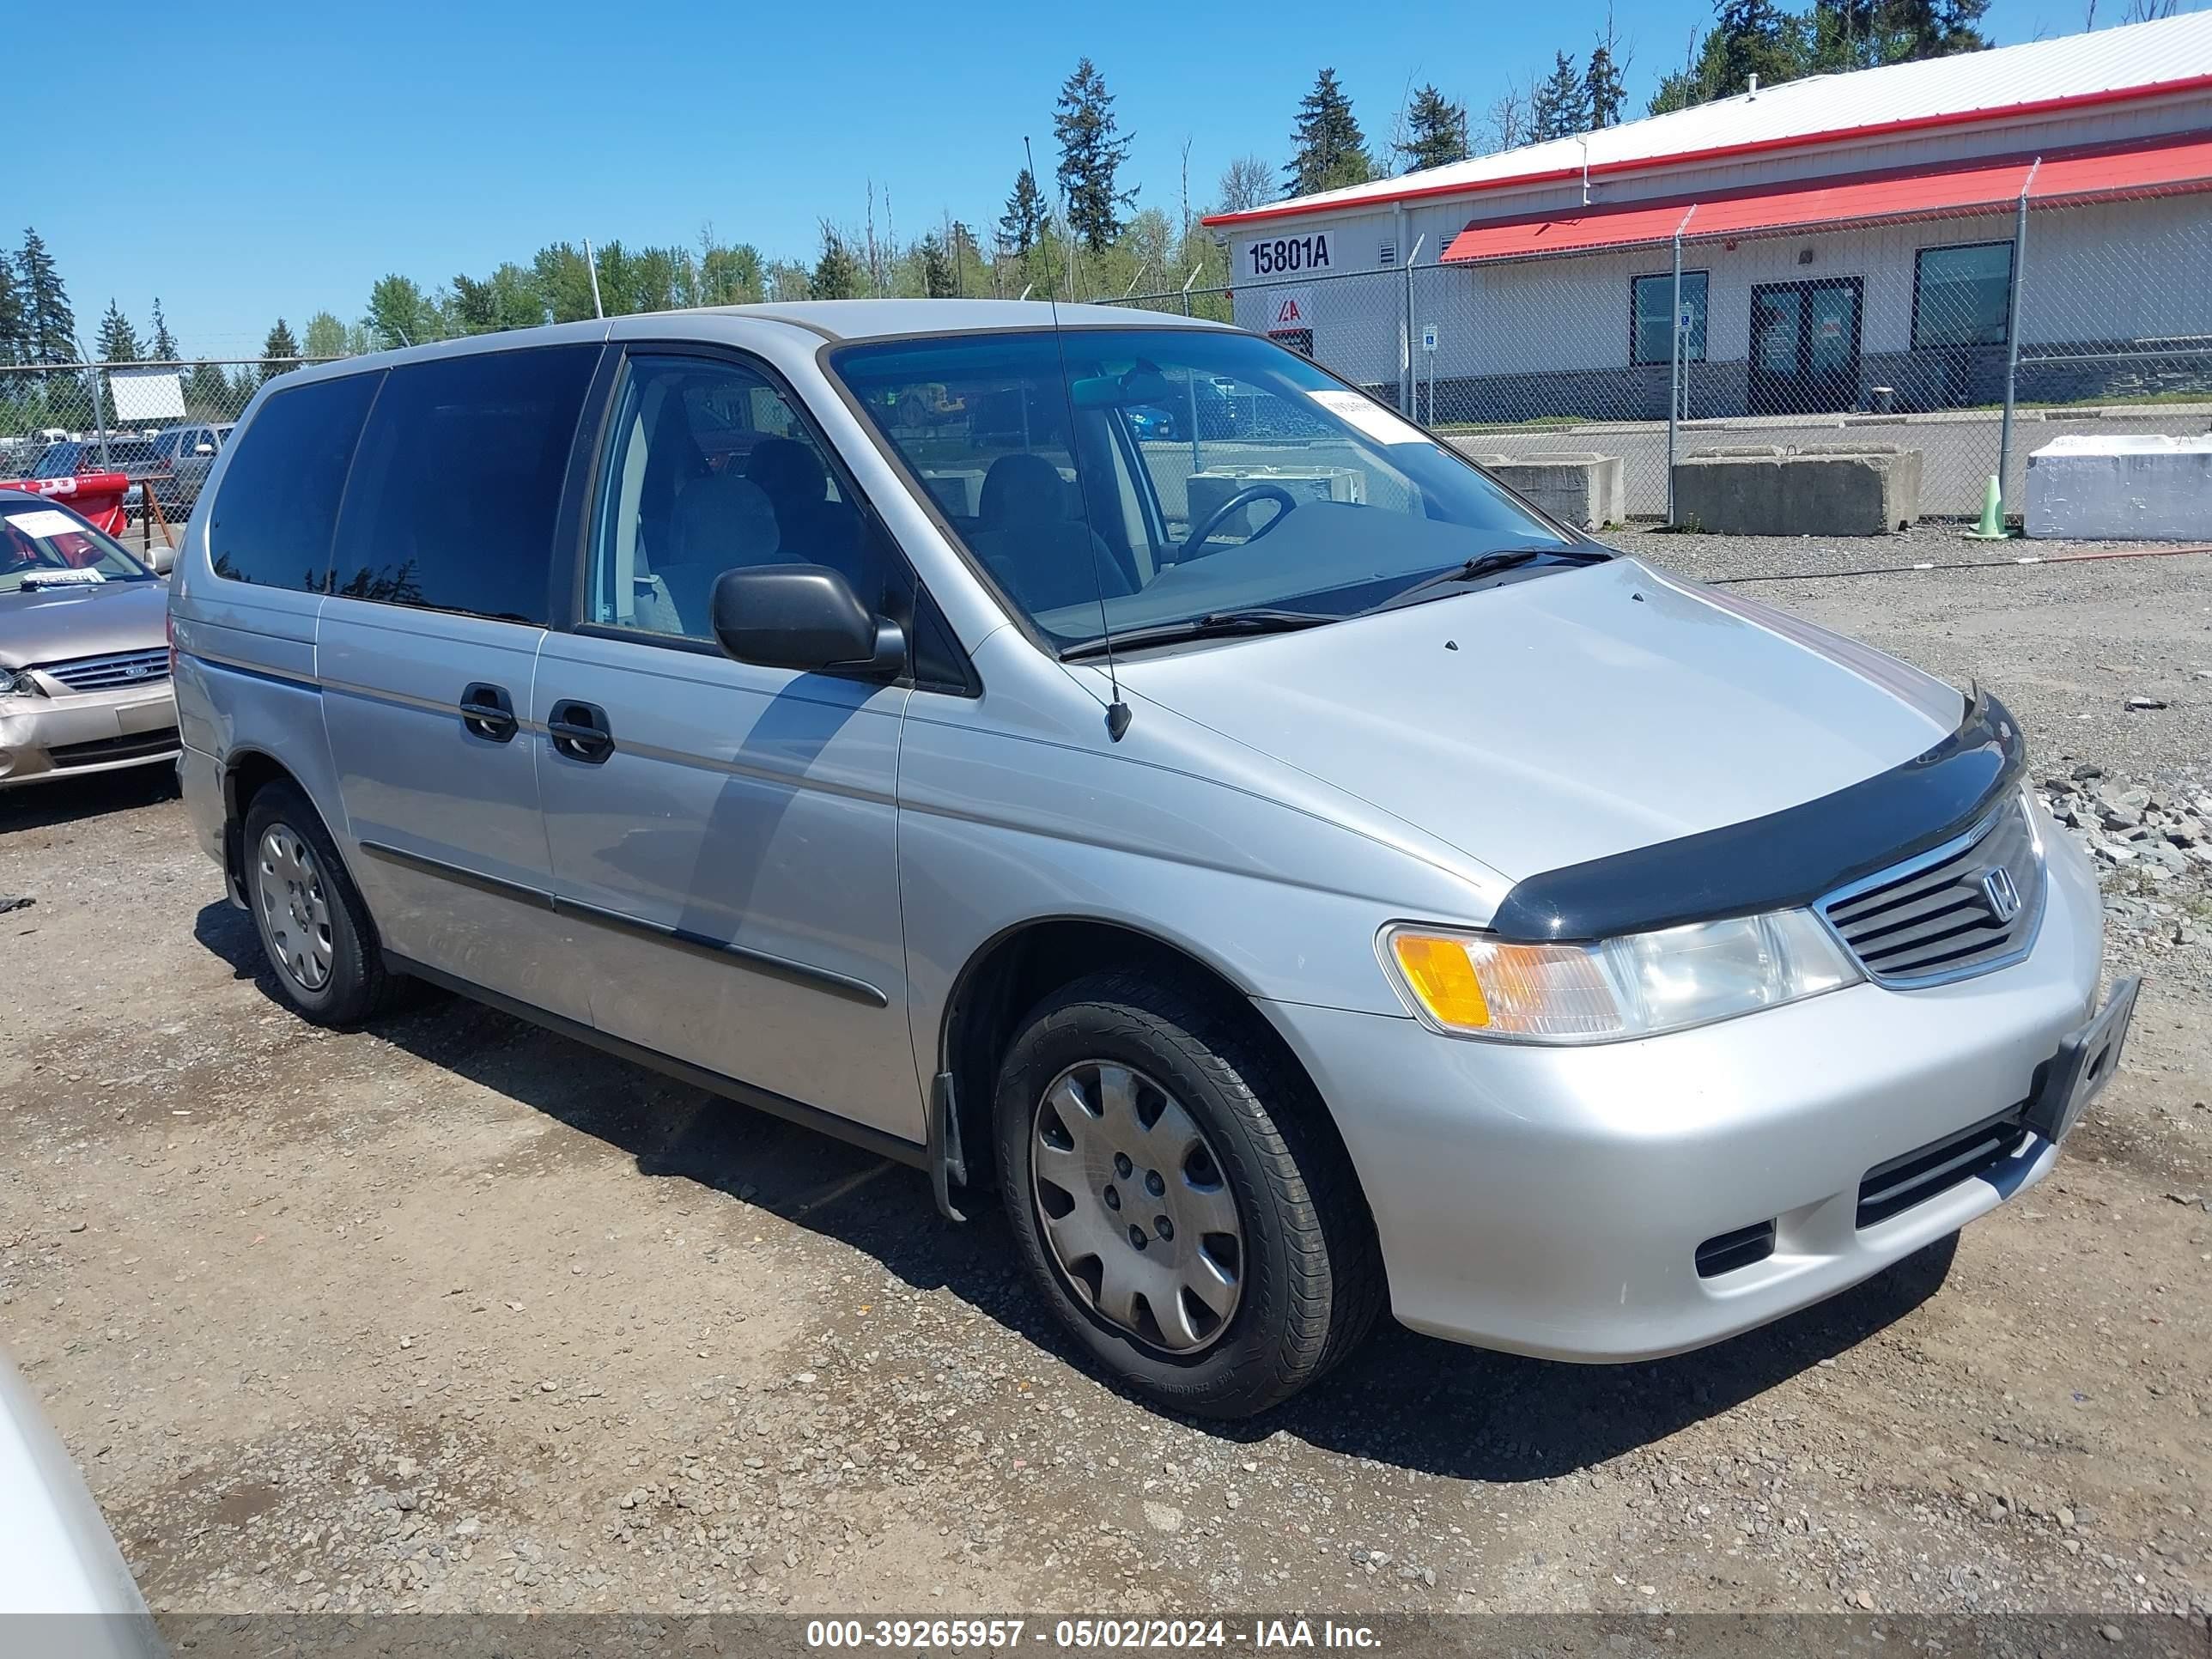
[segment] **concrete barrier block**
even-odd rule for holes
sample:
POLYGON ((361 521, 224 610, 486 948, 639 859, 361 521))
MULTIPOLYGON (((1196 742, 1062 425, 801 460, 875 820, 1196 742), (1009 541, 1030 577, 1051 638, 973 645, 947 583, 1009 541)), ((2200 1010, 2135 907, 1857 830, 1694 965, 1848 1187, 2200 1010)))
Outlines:
POLYGON ((2032 453, 2027 462, 2024 522, 2027 536, 2044 538, 2212 540, 2212 435, 2187 438, 2160 434, 2062 435, 2032 453))
POLYGON ((1897 447, 1837 445, 1785 450, 1749 446, 1753 453, 1698 453, 1677 463, 1674 470, 1675 522, 1715 533, 1754 535, 1878 535, 1908 526, 1918 518, 1922 464, 1921 452, 1897 447))
POLYGON ((1626 514, 1624 465, 1621 457, 1593 452, 1565 451, 1477 458, 1498 479, 1564 523, 1585 530, 1625 522, 1626 514))

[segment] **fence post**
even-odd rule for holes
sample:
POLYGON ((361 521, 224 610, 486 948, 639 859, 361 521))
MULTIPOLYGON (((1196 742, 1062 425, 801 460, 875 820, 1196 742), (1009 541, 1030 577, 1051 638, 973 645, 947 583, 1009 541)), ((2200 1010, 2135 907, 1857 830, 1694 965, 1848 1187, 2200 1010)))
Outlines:
POLYGON ((81 337, 77 342, 80 359, 85 363, 92 396, 93 413, 100 453, 102 471, 112 471, 100 368, 85 348, 81 337))
POLYGON ((2003 515, 2008 505, 2005 496, 2014 415, 2021 300, 2024 285, 2024 262, 2030 191, 2041 161, 2039 156, 2033 161, 2022 184, 2017 203, 2007 327, 2008 356, 1996 472, 1999 502, 1996 531, 2003 534, 2003 515))
POLYGON ((1203 269, 1203 261, 1194 265, 1182 289, 1182 300, 1183 313, 1188 317, 1193 314, 1190 291, 1198 276, 1203 269))
POLYGON ((1683 413, 1681 392, 1686 378, 1686 336, 1681 325, 1681 246, 1683 234, 1697 208, 1694 203, 1686 210, 1672 239, 1673 283, 1670 311, 1670 362, 1667 448, 1666 521, 1671 526, 1675 521, 1674 481, 1678 435, 1678 409, 1683 413))
POLYGON ((1425 234, 1416 240, 1405 263, 1405 296, 1402 339, 1400 411, 1409 418, 1419 419, 1414 391, 1418 384, 1415 353, 1414 292, 1414 267, 1425 238, 1425 234))

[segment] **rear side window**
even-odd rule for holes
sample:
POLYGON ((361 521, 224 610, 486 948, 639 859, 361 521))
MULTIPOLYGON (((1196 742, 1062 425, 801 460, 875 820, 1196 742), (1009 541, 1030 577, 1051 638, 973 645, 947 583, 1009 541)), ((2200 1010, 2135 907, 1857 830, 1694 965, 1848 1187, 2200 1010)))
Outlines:
POLYGON ((327 575, 332 538, 350 459, 380 376, 371 373, 310 383, 271 395, 240 439, 224 477, 210 527, 210 544, 215 574, 228 580, 306 592, 322 592, 327 575))
POLYGON ((361 442, 337 538, 331 590, 340 596, 542 625, 549 620, 555 527, 569 448, 600 347, 583 345, 478 354, 391 369, 361 442))

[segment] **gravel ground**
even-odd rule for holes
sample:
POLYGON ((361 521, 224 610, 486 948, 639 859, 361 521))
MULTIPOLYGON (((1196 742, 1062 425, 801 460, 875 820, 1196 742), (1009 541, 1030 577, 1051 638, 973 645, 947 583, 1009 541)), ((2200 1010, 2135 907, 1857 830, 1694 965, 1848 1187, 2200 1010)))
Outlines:
MULTIPOLYGON (((1231 1431, 1154 1414, 1078 1370, 1015 1276, 1002 1223, 940 1224, 921 1178, 453 1000, 431 999, 366 1032, 332 1036, 288 1015, 160 779, 126 776, 0 798, 0 891, 36 900, 0 920, 8 968, 0 1085, 14 1155, 0 1166, 0 1334, 59 1424, 155 1609, 171 1613, 292 1609, 952 1611, 2037 1610, 2204 1616, 2212 1604, 2212 1024, 2211 870, 2187 852, 2161 877, 2117 860, 2111 966, 2150 975, 2124 1072, 2047 1182, 1947 1244, 1784 1324, 1664 1364, 1587 1370, 1492 1356, 1387 1329, 1328 1383, 1261 1423, 1231 1431)), ((1791 575, 1738 588, 2002 693, 2027 726, 2039 775, 2071 785, 2104 838, 2102 789, 2155 791, 2177 829, 2212 778, 2212 556, 2006 565, 2008 554, 1934 532, 1844 545, 1629 535, 1639 554, 1703 578, 1791 575), (1830 578, 1814 573, 1956 558, 1990 568, 1830 578)))

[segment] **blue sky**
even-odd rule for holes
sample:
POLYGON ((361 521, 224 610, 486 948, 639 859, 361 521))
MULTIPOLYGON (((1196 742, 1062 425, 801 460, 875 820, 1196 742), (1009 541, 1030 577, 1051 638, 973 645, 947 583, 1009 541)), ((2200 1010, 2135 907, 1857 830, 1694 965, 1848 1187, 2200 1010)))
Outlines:
MULTIPOLYGON (((1335 68, 1371 141, 1382 141, 1408 85, 1431 79, 1479 116, 1510 78, 1525 82, 1562 47, 1582 55, 1605 20, 1605 0, 1426 6, 1295 0, 1048 6, 1001 0, 930 5, 577 4, 575 0, 308 6, 228 3, 187 9, 112 3, 100 14, 113 58, 98 74, 55 60, 58 98, 15 125, 9 178, 72 183, 13 195, 2 236, 33 223, 53 251, 88 337, 112 295, 142 328, 156 295, 188 354, 252 353, 279 314, 296 330, 318 308, 357 318, 374 279, 398 270, 432 287, 562 239, 692 244, 707 221, 724 240, 750 240, 768 256, 811 256, 819 216, 858 223, 872 179, 903 237, 952 214, 988 232, 1019 167, 1024 132, 1049 173, 1052 100, 1080 54, 1094 58, 1115 94, 1143 204, 1176 209, 1186 139, 1194 206, 1208 202, 1224 163, 1248 151, 1282 163, 1296 103, 1324 64, 1335 68)), ((1619 0, 1615 27, 1631 47, 1633 109, 1711 14, 1709 0, 1619 0)), ((1996 0, 1987 25, 2001 44, 2079 28, 2085 0, 1996 0)))

